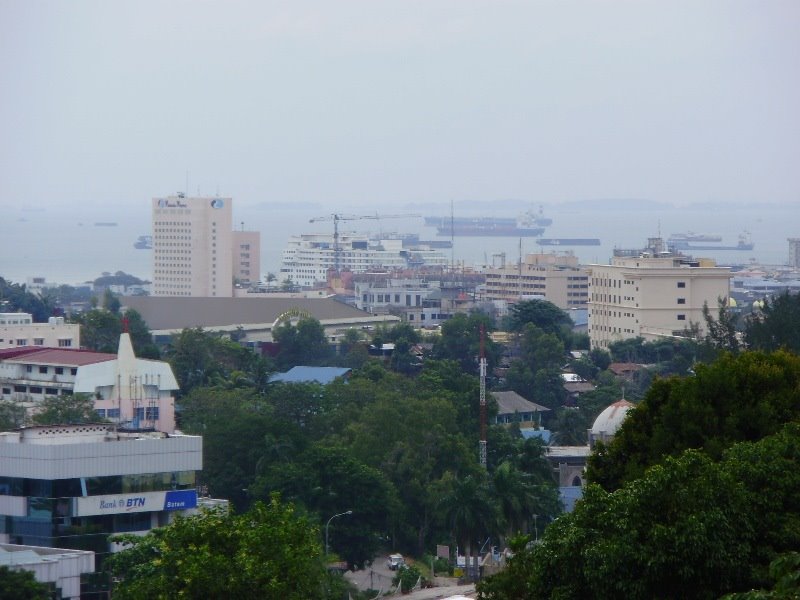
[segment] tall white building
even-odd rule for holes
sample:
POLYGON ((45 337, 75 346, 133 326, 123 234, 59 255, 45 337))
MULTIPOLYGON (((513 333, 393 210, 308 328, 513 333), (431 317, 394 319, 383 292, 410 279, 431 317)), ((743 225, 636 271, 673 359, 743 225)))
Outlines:
POLYGON ((679 336, 692 325, 698 325, 704 331, 703 305, 707 303, 712 310, 717 306, 718 298, 728 299, 731 274, 728 268, 719 267, 710 259, 692 259, 687 256, 664 255, 616 256, 609 265, 589 265, 589 305, 588 328, 592 348, 607 348, 612 342, 638 337, 650 341, 666 336, 679 336))
POLYGON ((153 278, 152 295, 163 296, 231 297, 233 292, 232 198, 206 197, 186 197, 180 195, 163 198, 153 198, 152 204, 153 246, 153 278))
POLYGON ((297 286, 310 287, 327 281, 328 270, 336 267, 337 263, 342 271, 349 271, 356 274, 377 270, 407 269, 422 266, 448 266, 449 260, 446 255, 439 251, 427 247, 411 248, 404 247, 402 239, 370 239, 368 235, 350 234, 339 234, 338 258, 332 234, 304 234, 290 237, 286 248, 283 252, 283 259, 279 278, 281 283, 288 279, 297 286))

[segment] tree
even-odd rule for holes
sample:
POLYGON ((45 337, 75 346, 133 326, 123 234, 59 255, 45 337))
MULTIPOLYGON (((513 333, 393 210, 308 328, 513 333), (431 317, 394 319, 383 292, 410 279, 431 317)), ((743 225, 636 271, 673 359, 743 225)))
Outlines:
POLYGON ((450 477, 443 479, 442 484, 445 491, 438 506, 442 519, 448 526, 460 548, 464 549, 466 557, 470 557, 477 541, 497 532, 499 528, 499 515, 498 510, 489 493, 488 482, 483 474, 474 474, 462 478, 450 477))
POLYGON ((320 533, 305 517, 299 516, 292 505, 282 503, 274 495, 268 504, 258 503, 249 511, 240 515, 219 510, 207 511, 195 517, 178 517, 172 524, 151 531, 145 536, 127 535, 117 536, 116 540, 129 547, 107 559, 113 576, 121 580, 114 590, 114 597, 122 600, 175 597, 221 599, 236 598, 250 598, 302 600, 325 597, 324 584, 326 576, 321 556, 320 533))
POLYGON ((7 600, 49 600, 51 596, 49 587, 45 584, 41 583, 36 580, 33 572, 22 569, 12 569, 7 566, 0 566, 0 598, 7 600))
MULTIPOLYGON (((546 531, 541 545, 532 547, 515 542, 515 556, 507 570, 479 586, 480 599, 489 600, 533 598, 717 598, 726 593, 766 587, 797 589, 798 563, 791 553, 800 544, 798 488, 800 477, 795 467, 800 456, 800 424, 791 423, 759 441, 734 444, 717 463, 701 451, 689 450, 647 470, 643 476, 610 493, 591 483, 573 513, 560 517, 546 531), (781 567, 774 565, 775 557, 785 557, 781 567)), ((760 596, 736 595, 737 600, 760 596)))
POLYGON ((737 354, 740 346, 737 331, 738 316, 730 310, 727 303, 727 299, 719 297, 718 300, 718 310, 716 319, 712 316, 707 301, 703 306, 703 316, 706 323, 707 331, 705 339, 705 343, 712 348, 718 351, 722 350, 737 354))
POLYGON ((501 353, 501 348, 491 340, 488 334, 494 329, 491 319, 485 315, 476 313, 468 316, 464 314, 458 314, 443 323, 440 337, 434 342, 433 357, 439 359, 458 361, 463 371, 473 374, 477 374, 480 349, 481 326, 483 326, 486 334, 484 345, 489 371, 496 365, 501 353))
POLYGON ((555 439, 557 444, 562 446, 579 445, 585 445, 587 442, 587 431, 589 423, 579 409, 567 407, 562 407, 557 410, 555 422, 551 425, 555 432, 555 439))
POLYGON ((333 352, 323 328, 319 321, 313 318, 302 318, 294 325, 287 321, 273 330, 273 338, 279 346, 279 351, 275 361, 280 368, 285 369, 299 365, 326 365, 332 358, 333 352))
POLYGON ((68 395, 47 396, 36 413, 31 420, 37 425, 95 423, 105 421, 95 412, 93 399, 87 394, 77 394, 68 395))
POLYGON ((761 310, 750 315, 746 323, 745 332, 745 340, 748 348, 753 350, 774 351, 782 348, 800 355, 800 294, 793 294, 783 293, 771 299, 765 299, 761 310))
POLYGON ((274 492, 318 515, 321 524, 332 515, 352 510, 352 517, 337 520, 331 530, 330 547, 352 566, 360 567, 373 558, 378 550, 379 539, 389 528, 391 519, 397 515, 397 501, 393 486, 379 470, 361 463, 342 448, 333 448, 314 445, 290 463, 282 461, 265 461, 261 474, 251 488, 251 495, 256 498, 268 497, 274 492))
POLYGON ((566 344, 571 337, 570 333, 573 324, 571 319, 565 312, 549 301, 537 299, 516 303, 511 308, 509 320, 509 328, 513 331, 522 331, 527 324, 532 324, 546 333, 555 335, 566 344))
POLYGON ((27 291, 24 284, 15 284, 0 277, 0 312, 26 312, 32 315, 34 322, 46 322, 49 317, 53 314, 53 305, 47 302, 47 298, 43 298, 27 291))
POLYGON ((20 427, 24 425, 26 421, 27 412, 25 408, 21 403, 10 400, 0 402, 0 431, 6 431, 20 427))
POLYGON ((608 490, 618 489, 623 483, 640 477, 648 466, 660 463, 668 456, 678 456, 683 450, 691 448, 701 449, 713 459, 719 459, 725 449, 740 441, 756 440, 776 432, 783 424, 800 417, 800 358, 781 351, 768 355, 756 352, 746 352, 736 356, 725 354, 711 365, 697 365, 695 377, 656 380, 645 397, 629 415, 609 445, 599 447, 589 459, 587 477, 608 490))

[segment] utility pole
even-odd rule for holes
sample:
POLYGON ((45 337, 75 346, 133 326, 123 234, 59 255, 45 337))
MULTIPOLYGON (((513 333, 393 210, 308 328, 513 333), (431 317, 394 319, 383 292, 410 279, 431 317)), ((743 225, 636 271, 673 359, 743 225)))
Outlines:
POLYGON ((482 323, 480 329, 480 411, 480 434, 479 451, 480 463, 485 470, 487 467, 487 439, 486 378, 487 362, 485 356, 485 329, 482 323))

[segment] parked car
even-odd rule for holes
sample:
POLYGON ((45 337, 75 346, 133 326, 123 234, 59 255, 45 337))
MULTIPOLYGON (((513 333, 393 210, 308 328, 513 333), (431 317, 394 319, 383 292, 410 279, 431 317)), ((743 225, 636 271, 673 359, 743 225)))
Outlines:
POLYGON ((393 554, 388 557, 387 564, 388 568, 392 570, 397 570, 405 565, 404 559, 401 554, 393 554))

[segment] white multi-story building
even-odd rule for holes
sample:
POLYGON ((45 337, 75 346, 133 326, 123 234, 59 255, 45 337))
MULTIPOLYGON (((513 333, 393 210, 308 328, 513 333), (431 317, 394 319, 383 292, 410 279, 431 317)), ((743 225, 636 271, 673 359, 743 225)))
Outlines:
POLYGON ((286 248, 283 252, 283 258, 279 279, 281 283, 289 279, 293 284, 303 287, 308 287, 327 282, 328 270, 336 268, 337 262, 341 271, 349 271, 353 273, 363 273, 375 270, 407 269, 422 266, 437 266, 444 267, 448 265, 448 259, 442 252, 425 247, 415 248, 404 248, 402 239, 370 239, 368 235, 348 234, 340 234, 338 258, 332 234, 305 234, 290 237, 286 248))
POLYGON ((27 348, 0 350, 0 401, 11 401, 19 403, 30 413, 35 413, 46 398, 80 393, 91 394, 98 415, 115 423, 128 425, 135 428, 150 428, 169 433, 175 430, 174 403, 173 394, 179 387, 168 362, 135 358, 129 334, 124 332, 120 337, 118 354, 110 354, 63 348, 53 349, 27 348))
POLYGON ((34 323, 32 315, 28 313, 0 313, 0 349, 27 347, 80 348, 80 326, 76 324, 67 324, 63 317, 50 317, 47 323, 34 323))
POLYGON ((592 348, 607 348, 612 342, 637 337, 650 341, 666 336, 681 336, 691 325, 698 325, 704 331, 703 305, 707 304, 713 311, 720 298, 728 300, 731 274, 728 268, 718 267, 712 259, 693 259, 685 256, 662 253, 657 255, 643 254, 639 256, 615 256, 610 265, 589 265, 589 313, 588 330, 592 348))
POLYGON ((163 198, 153 198, 152 204, 153 246, 153 282, 151 293, 156 296, 232 297, 233 292, 232 198, 206 197, 186 197, 180 195, 163 198))
POLYGON ((121 432, 112 424, 38 426, 0 433, 0 542, 34 546, 77 548, 95 551, 100 565, 105 555, 118 549, 107 537, 116 533, 145 533, 154 528, 168 524, 176 515, 194 512, 198 504, 196 475, 202 468, 202 438, 198 436, 173 435, 157 432, 121 432))
POLYGON ((565 310, 585 307, 588 300, 588 271, 579 266, 577 257, 570 254, 539 253, 526 255, 524 262, 516 264, 506 264, 503 255, 500 265, 486 268, 485 298, 489 300, 504 300, 508 302, 516 302, 527 297, 538 296, 565 310))
POLYGON ((392 278, 387 276, 361 275, 354 278, 355 307, 373 314, 396 314, 417 327, 428 327, 438 325, 453 316, 455 308, 443 293, 441 281, 436 280, 392 278))

